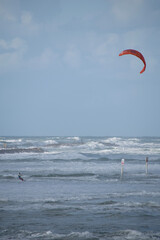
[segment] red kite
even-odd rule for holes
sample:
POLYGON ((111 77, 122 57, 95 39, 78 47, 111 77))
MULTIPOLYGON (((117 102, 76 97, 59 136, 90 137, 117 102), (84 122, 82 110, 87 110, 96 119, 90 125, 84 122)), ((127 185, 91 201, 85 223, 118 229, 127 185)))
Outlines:
POLYGON ((144 64, 144 66, 140 73, 140 74, 144 72, 146 67, 146 63, 144 57, 143 56, 139 51, 131 49, 128 49, 123 51, 118 55, 120 56, 128 54, 132 54, 132 55, 136 56, 142 60, 144 64))

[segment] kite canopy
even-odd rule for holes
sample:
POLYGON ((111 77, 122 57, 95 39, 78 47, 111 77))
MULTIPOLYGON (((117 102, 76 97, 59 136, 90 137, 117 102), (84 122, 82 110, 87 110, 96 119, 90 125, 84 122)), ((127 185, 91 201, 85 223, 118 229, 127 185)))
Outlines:
POLYGON ((132 54, 132 55, 136 56, 142 60, 144 64, 144 66, 140 73, 140 74, 144 72, 146 67, 146 63, 144 57, 143 56, 139 51, 131 49, 128 49, 123 51, 118 55, 120 56, 128 54, 132 54))

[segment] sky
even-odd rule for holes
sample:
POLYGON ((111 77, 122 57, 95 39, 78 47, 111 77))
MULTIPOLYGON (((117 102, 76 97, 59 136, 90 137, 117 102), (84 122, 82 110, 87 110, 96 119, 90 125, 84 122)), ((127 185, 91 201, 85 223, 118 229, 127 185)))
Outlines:
POLYGON ((26 0, 0 0, 0 136, 160 136, 160 0, 26 0), (132 55, 118 56, 125 49, 136 49, 142 53, 146 61, 146 71, 140 75, 143 65, 141 60, 132 55))

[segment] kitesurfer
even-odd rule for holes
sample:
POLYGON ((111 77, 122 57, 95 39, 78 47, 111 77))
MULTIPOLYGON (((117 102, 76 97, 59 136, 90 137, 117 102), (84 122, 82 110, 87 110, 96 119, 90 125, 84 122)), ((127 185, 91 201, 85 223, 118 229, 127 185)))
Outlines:
POLYGON ((21 173, 19 171, 18 178, 22 181, 23 181, 25 180, 21 177, 21 173))

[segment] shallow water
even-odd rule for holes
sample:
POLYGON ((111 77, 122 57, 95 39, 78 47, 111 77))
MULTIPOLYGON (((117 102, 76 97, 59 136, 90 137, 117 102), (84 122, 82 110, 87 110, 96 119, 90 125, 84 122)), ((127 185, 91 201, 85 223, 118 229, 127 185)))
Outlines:
POLYGON ((0 137, 0 144, 0 234, 0 239, 91 239, 110 240, 133 239, 160 239, 160 156, 160 138, 139 138, 83 137, 22 137, 18 138, 12 137, 0 137), (121 159, 125 158, 125 163, 123 169, 123 176, 121 176, 121 159), (148 170, 148 174, 146 174, 146 166, 145 159, 147 155, 149 157, 148 170), (25 181, 23 182, 17 178, 20 171, 25 181))

